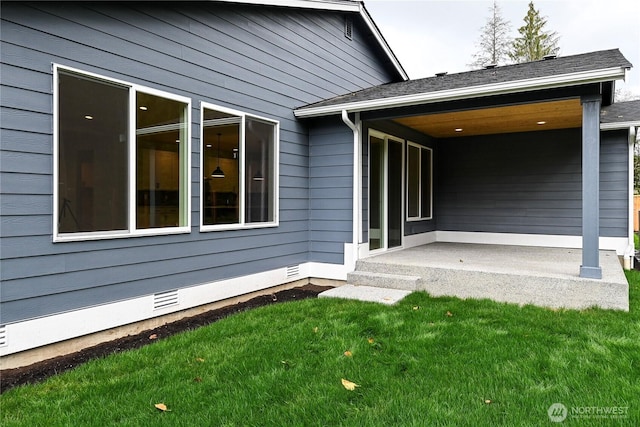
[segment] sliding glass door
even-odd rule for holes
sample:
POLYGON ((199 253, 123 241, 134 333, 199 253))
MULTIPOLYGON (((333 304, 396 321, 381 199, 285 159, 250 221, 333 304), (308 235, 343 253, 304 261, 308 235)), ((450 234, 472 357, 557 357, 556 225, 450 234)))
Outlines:
POLYGON ((384 250, 402 246, 403 222, 403 183, 404 145, 403 141, 372 130, 369 136, 369 251, 384 250))

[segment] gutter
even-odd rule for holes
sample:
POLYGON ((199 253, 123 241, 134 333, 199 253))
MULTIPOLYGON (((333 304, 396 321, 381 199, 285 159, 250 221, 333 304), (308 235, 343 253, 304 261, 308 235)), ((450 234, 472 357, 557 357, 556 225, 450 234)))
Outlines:
POLYGON ((361 203, 360 190, 361 186, 360 159, 360 133, 361 135, 360 126, 359 114, 356 115, 356 123, 351 121, 346 110, 342 110, 342 121, 353 131, 353 146, 354 150, 353 157, 353 188, 352 199, 353 197, 352 207, 353 211, 352 216, 352 233, 353 249, 352 260, 353 264, 351 268, 355 269, 355 264, 358 259, 361 222, 360 220, 361 210, 361 203))
POLYGON ((528 79, 483 85, 430 92, 425 92, 391 97, 314 107, 303 107, 294 111, 294 115, 299 118, 312 117, 339 114, 344 110, 351 112, 369 111, 387 108, 393 108, 472 98, 538 90, 581 85, 591 83, 596 83, 625 78, 627 68, 621 67, 614 67, 612 68, 528 79))
POLYGON ((636 127, 640 127, 640 121, 625 121, 627 122, 623 122, 605 123, 600 125, 600 129, 603 130, 617 130, 628 129, 636 127))

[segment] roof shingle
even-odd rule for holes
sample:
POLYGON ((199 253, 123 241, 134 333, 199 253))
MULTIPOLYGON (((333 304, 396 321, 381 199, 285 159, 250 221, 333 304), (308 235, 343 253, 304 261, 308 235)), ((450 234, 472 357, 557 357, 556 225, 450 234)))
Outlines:
POLYGON ((609 123, 638 122, 640 122, 640 100, 634 100, 632 101, 620 102, 601 108, 601 116, 600 120, 602 124, 609 123))
POLYGON ((339 105, 349 103, 443 91, 532 79, 614 68, 631 68, 632 64, 626 59, 618 49, 607 50, 542 60, 458 73, 443 75, 376 86, 304 106, 301 109, 339 105))

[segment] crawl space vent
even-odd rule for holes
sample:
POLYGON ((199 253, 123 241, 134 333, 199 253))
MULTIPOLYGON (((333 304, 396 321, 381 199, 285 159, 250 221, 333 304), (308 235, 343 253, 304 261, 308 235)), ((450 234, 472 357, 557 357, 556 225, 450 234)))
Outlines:
POLYGON ((165 292, 154 294, 153 306, 154 310, 162 309, 173 306, 177 306, 179 302, 178 301, 178 290, 173 290, 165 292))
POLYGON ((8 345, 7 336, 6 326, 4 325, 0 325, 0 347, 4 347, 8 345))
POLYGON ((300 273, 300 266, 298 265, 294 265, 296 266, 288 266, 286 270, 286 275, 287 279, 290 278, 298 276, 300 273))
POLYGON ((345 17, 344 24, 344 35, 347 39, 352 40, 353 38, 353 20, 349 17, 345 17))

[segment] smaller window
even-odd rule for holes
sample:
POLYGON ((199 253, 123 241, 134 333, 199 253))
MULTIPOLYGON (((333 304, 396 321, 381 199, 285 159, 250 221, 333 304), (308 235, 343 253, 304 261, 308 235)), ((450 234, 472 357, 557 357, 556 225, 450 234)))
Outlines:
POLYGON ((352 40, 353 38, 353 21, 351 17, 345 17, 344 24, 344 34, 347 39, 352 40))
POLYGON ((417 220, 432 219, 432 149, 409 142, 407 160, 407 219, 410 221, 417 220))
POLYGON ((278 126, 277 122, 214 106, 203 104, 202 110, 201 167, 202 171, 201 226, 202 231, 277 225, 278 198, 277 194, 278 170, 278 126))

